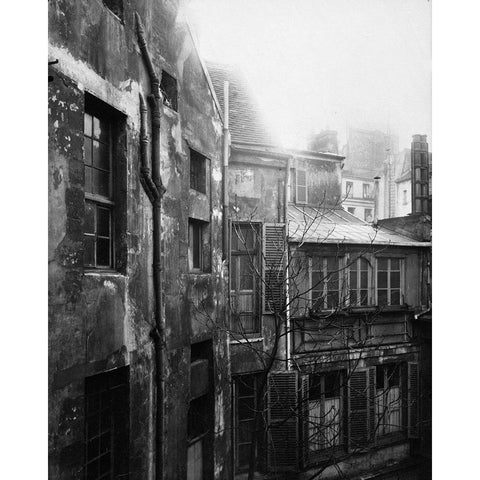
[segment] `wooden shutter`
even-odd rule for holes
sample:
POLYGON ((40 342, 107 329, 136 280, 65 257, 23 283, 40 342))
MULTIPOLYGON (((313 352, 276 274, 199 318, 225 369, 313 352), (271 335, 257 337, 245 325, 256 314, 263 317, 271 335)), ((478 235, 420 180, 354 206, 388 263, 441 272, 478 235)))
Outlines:
POLYGON ((408 362, 408 391, 407 400, 408 422, 408 436, 412 438, 417 438, 419 435, 419 380, 418 363, 414 362, 408 362))
POLYGON ((301 469, 305 469, 309 464, 309 374, 300 375, 300 380, 299 391, 300 395, 299 400, 299 434, 300 438, 299 447, 299 456, 301 469))
POLYGON ((364 446, 375 439, 376 426, 375 405, 374 401, 375 397, 375 367, 367 369, 357 369, 350 373, 350 377, 348 383, 348 440, 349 450, 351 451, 364 446))
POLYGON ((282 312, 284 301, 284 286, 285 280, 284 267, 285 245, 285 224, 263 224, 263 234, 264 284, 264 313, 282 312))
POLYGON ((267 457, 268 469, 271 471, 287 471, 296 470, 298 463, 298 445, 299 441, 298 428, 298 400, 297 395, 298 371, 279 372, 270 373, 268 380, 268 434, 267 457))

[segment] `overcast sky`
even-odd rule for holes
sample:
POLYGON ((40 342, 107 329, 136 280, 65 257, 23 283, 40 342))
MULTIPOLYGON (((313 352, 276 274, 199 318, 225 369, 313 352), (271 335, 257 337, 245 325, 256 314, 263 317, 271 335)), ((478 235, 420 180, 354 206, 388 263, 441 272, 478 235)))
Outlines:
POLYGON ((431 2, 424 0, 190 0, 188 15, 195 27, 203 59, 240 65, 255 89, 256 95, 273 130, 285 145, 303 147, 306 135, 328 128, 338 130, 340 143, 344 142, 348 126, 376 129, 398 134, 401 148, 410 146, 411 135, 416 133, 427 134, 431 143, 431 2))

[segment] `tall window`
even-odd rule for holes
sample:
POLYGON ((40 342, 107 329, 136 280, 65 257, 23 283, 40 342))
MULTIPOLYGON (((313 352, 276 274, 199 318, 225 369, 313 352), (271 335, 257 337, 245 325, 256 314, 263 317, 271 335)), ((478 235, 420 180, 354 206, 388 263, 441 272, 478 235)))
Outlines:
POLYGON ((372 214, 372 209, 365 208, 364 213, 364 220, 367 222, 371 222, 373 221, 372 214))
POLYGON ((257 292, 259 269, 259 240, 258 229, 256 225, 248 224, 236 224, 232 225, 231 247, 230 274, 230 293, 232 312, 232 330, 238 333, 258 333, 260 330, 258 296, 257 292))
POLYGON ((189 219, 189 248, 188 252, 189 256, 189 267, 191 271, 204 272, 208 271, 209 267, 209 251, 207 243, 208 241, 208 229, 209 223, 202 221, 193 219, 189 219))
POLYGON ((307 203, 307 179, 305 170, 296 170, 296 199, 297 203, 307 203))
POLYGON ((188 439, 187 456, 187 480, 204 480, 205 460, 205 452, 206 448, 205 441, 209 431, 208 426, 208 399, 206 394, 189 402, 190 403, 187 418, 187 435, 188 439))
POLYGON ((371 276, 371 270, 369 262, 364 258, 357 258, 350 263, 348 271, 349 279, 349 302, 350 306, 365 306, 370 304, 371 276))
POLYGON ((315 452, 340 445, 342 441, 341 437, 343 393, 342 388, 342 372, 332 372, 323 375, 315 374, 310 376, 310 384, 308 402, 308 430, 309 448, 311 452, 315 452))
POLYGON ((113 212, 114 206, 112 188, 112 132, 111 123, 107 117, 98 112, 86 108, 84 119, 84 154, 85 176, 85 200, 84 237, 84 265, 88 267, 101 268, 113 268, 113 212))
POLYGON ((400 431, 402 430, 401 409, 400 364, 388 364, 376 367, 376 393, 377 435, 380 436, 400 431))
POLYGON ((377 258, 377 301, 378 305, 387 306, 392 306, 401 305, 403 302, 403 284, 402 280, 403 264, 403 259, 397 258, 377 258))
POLYGON ((363 198, 370 198, 370 184, 363 183, 363 198))
POLYGON ((190 150, 190 188, 194 189, 201 193, 206 193, 207 161, 206 157, 199 153, 191 149, 190 150))
POLYGON ((349 181, 348 181, 346 183, 346 191, 345 193, 347 197, 353 197, 353 182, 349 181))
POLYGON ((251 454, 252 435, 255 431, 255 415, 259 408, 258 375, 242 375, 234 378, 234 434, 235 464, 236 470, 240 471, 248 468, 251 454))
POLYGON ((85 478, 93 480, 121 478, 127 479, 129 474, 129 367, 123 367, 85 379, 85 478))
POLYGON ((340 275, 342 259, 338 257, 333 256, 329 257, 311 257, 311 287, 312 309, 315 310, 338 308, 340 304, 341 294, 340 275))

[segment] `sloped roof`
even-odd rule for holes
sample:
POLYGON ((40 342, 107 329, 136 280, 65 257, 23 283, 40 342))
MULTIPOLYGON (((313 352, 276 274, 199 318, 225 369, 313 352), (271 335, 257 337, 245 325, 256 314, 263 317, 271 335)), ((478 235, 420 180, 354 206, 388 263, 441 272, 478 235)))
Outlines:
POLYGON ((405 235, 399 234, 388 229, 380 227, 375 228, 372 224, 363 221, 340 208, 330 209, 315 208, 308 206, 299 206, 291 205, 288 211, 288 237, 291 242, 332 244, 342 243, 347 244, 406 246, 429 246, 428 242, 420 242, 405 235))
POLYGON ((207 69, 223 112, 224 106, 224 81, 229 81, 229 124, 232 142, 237 143, 251 143, 273 145, 277 143, 267 126, 259 106, 254 96, 253 92, 244 75, 237 67, 210 62, 206 62, 207 69))

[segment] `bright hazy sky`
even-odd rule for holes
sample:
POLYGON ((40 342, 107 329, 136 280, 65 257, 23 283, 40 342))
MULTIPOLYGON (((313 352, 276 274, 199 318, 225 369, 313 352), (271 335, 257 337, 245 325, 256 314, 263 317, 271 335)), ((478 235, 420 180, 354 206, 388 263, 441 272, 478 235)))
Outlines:
POLYGON ((272 129, 285 145, 303 147, 306 135, 328 128, 338 130, 340 146, 344 143, 348 126, 380 130, 398 134, 401 148, 409 147, 412 133, 427 134, 431 143, 431 2, 426 0, 190 0, 187 14, 194 26, 199 42, 200 52, 204 59, 240 65, 254 89, 272 129))

